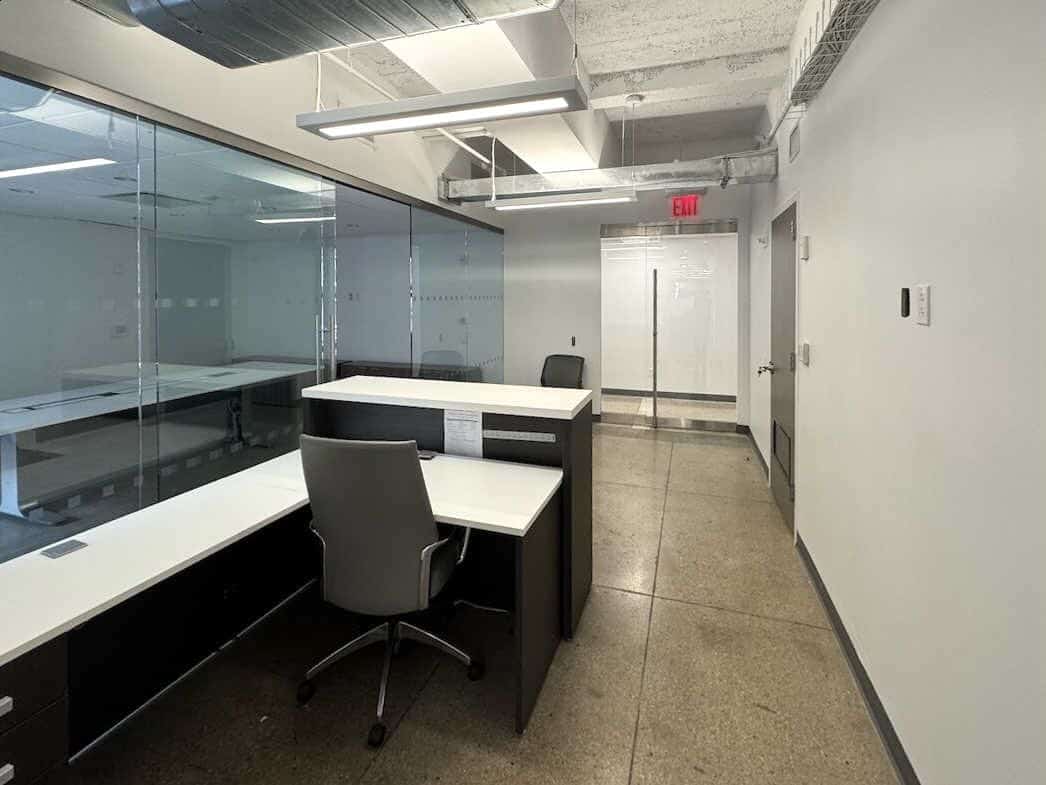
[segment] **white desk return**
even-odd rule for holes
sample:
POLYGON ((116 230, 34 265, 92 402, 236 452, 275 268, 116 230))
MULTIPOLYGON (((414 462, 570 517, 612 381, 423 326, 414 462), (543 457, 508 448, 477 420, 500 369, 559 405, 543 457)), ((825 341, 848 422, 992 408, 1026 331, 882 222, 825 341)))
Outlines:
MULTIPOLYGON (((52 561, 35 551, 0 565, 0 666, 309 503, 297 451, 200 487, 76 535, 89 546, 52 561)), ((563 473, 559 469, 439 455, 431 461, 422 462, 434 514, 438 521, 522 537, 560 485, 563 473)))

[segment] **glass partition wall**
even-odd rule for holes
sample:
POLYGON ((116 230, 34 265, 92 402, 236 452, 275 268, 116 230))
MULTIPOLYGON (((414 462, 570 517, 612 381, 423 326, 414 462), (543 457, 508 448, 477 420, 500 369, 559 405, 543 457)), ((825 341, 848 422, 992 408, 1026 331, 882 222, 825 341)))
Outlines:
POLYGON ((502 235, 366 192, 52 90, 0 76, 0 390, 0 562, 9 559, 296 448, 302 424, 301 389, 320 380, 360 373, 432 376, 502 382, 502 235))

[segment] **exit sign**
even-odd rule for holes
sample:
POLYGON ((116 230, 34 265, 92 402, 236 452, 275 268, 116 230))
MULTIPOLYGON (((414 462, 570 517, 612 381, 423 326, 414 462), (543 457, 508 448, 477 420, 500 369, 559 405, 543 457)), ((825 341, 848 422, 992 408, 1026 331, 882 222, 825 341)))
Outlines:
POLYGON ((699 213, 700 201, 700 196, 697 194, 688 194, 684 195, 678 195, 670 197, 670 214, 672 218, 697 217, 699 213))

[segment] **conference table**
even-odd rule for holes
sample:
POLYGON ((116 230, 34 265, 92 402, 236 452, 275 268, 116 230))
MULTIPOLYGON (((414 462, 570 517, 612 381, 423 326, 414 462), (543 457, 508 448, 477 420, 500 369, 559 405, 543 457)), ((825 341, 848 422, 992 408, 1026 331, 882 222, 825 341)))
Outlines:
MULTIPOLYGON (((60 523, 61 517, 36 514, 30 519, 23 513, 28 501, 21 497, 17 455, 19 434, 43 428, 149 407, 205 396, 214 396, 270 384, 315 372, 315 365, 254 360, 216 366, 176 364, 146 365, 143 384, 139 387, 137 363, 123 363, 92 368, 71 370, 64 373, 62 390, 0 401, 0 513, 20 519, 43 523, 60 523)), ((243 433, 230 433, 231 438, 241 438, 243 433)))

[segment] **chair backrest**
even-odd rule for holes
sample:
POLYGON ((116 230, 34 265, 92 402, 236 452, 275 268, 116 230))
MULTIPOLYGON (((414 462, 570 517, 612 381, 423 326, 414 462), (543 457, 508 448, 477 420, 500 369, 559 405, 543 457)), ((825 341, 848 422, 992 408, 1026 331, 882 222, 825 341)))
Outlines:
POLYGON ((324 599, 349 611, 375 615, 394 615, 423 609, 419 599, 419 581, 422 549, 439 539, 420 465, 415 441, 387 442, 341 440, 302 435, 301 454, 313 518, 313 527, 324 543, 324 599))
POLYGON ((546 357, 541 375, 541 385, 545 387, 576 388, 580 389, 582 385, 584 358, 576 355, 554 354, 546 357))

